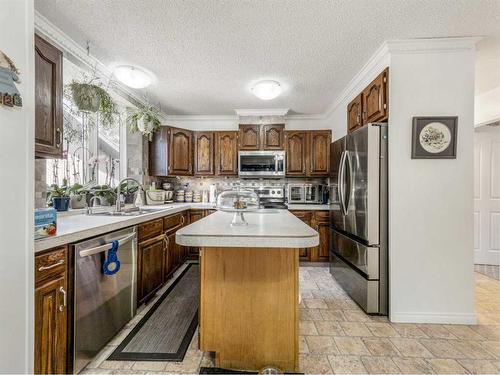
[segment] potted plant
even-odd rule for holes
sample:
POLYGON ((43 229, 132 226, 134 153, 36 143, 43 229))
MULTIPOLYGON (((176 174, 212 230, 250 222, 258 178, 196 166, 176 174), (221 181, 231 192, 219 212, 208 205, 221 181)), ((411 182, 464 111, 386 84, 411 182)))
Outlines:
POLYGON ((136 108, 127 108, 127 116, 126 121, 129 128, 132 133, 136 132, 140 132, 144 135, 146 135, 151 138, 152 134, 161 126, 161 122, 159 118, 159 111, 155 107, 148 105, 144 106, 140 106, 136 108))
POLYGON ((76 183, 71 187, 69 188, 70 198, 70 207, 73 209, 78 209, 85 208, 87 201, 87 196, 90 191, 90 186, 86 185, 86 186, 76 183))
POLYGON ((109 127, 114 124, 114 117, 118 112, 116 104, 109 94, 101 85, 96 78, 84 80, 81 82, 74 80, 67 85, 71 93, 72 100, 78 110, 87 113, 99 113, 102 125, 109 127))
POLYGON ((52 206, 58 211, 67 211, 69 207, 70 200, 69 189, 66 185, 60 187, 56 184, 50 185, 50 187, 47 199, 52 206))
POLYGON ((114 205, 116 201, 116 194, 114 190, 115 189, 113 189, 107 185, 98 185, 91 188, 91 191, 93 195, 99 197, 102 206, 107 206, 114 205))
MULTIPOLYGON (((139 188, 140 187, 136 184, 129 184, 128 181, 124 181, 120 186, 120 191, 124 198, 124 204, 134 204, 137 192, 139 188)), ((115 195, 117 190, 118 189, 115 189, 115 195)))

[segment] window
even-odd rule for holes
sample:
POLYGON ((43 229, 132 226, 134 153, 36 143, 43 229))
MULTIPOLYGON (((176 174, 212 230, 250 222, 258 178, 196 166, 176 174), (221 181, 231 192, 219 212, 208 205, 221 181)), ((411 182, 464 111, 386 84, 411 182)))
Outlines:
MULTIPOLYGON (((124 98, 111 90, 108 90, 113 99, 117 104, 119 113, 116 117, 116 120, 112 126, 104 126, 100 120, 98 114, 86 113, 79 112, 72 101, 71 95, 65 87, 64 103, 64 131, 63 143, 64 155, 63 159, 47 159, 45 180, 48 185, 55 184, 62 185, 66 181, 71 185, 76 183, 83 185, 90 183, 97 185, 107 185, 113 188, 117 186, 120 180, 121 162, 126 164, 126 143, 120 140, 126 136, 125 113, 126 107, 134 107, 134 105, 124 98)), ((67 59, 63 61, 63 76, 65 86, 75 79, 80 80, 87 73, 67 59)))

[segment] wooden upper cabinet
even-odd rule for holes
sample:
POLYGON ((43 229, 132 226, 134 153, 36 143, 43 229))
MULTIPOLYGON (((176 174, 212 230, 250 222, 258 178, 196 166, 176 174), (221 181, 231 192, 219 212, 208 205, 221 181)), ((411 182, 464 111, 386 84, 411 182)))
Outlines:
POLYGON ((153 176, 163 176, 174 175, 184 176, 193 174, 193 133, 188 130, 163 126, 154 133, 152 141, 149 144, 149 173, 153 176))
POLYGON ((362 94, 363 98, 363 102, 362 106, 363 110, 363 124, 385 120, 388 116, 388 100, 387 90, 388 68, 378 76, 364 89, 362 94))
POLYGON ((286 131, 285 134, 286 163, 286 176, 305 176, 306 174, 307 143, 307 131, 286 131))
POLYGON ((284 124, 269 124, 262 127, 262 150, 284 150, 284 124))
POLYGON ((214 163, 215 141, 215 136, 214 132, 194 132, 194 175, 214 175, 215 173, 214 163))
POLYGON ((308 132, 308 152, 309 162, 307 174, 309 176, 328 176, 330 169, 329 165, 330 163, 330 154, 331 132, 330 130, 314 130, 308 132))
POLYGON ((149 143, 149 175, 154 176, 168 176, 168 152, 169 136, 168 127, 162 126, 153 134, 152 140, 149 143))
POLYGON ((63 158, 63 75, 62 71, 63 59, 63 55, 61 51, 37 35, 35 35, 35 156, 42 158, 63 158))
POLYGON ((347 129, 349 133, 355 130, 363 125, 362 98, 362 94, 359 94, 348 104, 347 109, 347 129))
POLYGON ((238 131, 221 131, 216 133, 216 170, 218 175, 238 175, 238 131))
POLYGON ((193 161, 192 163, 193 151, 192 147, 193 141, 193 133, 188 130, 176 128, 170 128, 170 144, 169 151, 170 155, 169 164, 169 175, 193 175, 193 161))
POLYGON ((260 125, 248 124, 239 124, 239 150, 261 150, 261 132, 260 125))

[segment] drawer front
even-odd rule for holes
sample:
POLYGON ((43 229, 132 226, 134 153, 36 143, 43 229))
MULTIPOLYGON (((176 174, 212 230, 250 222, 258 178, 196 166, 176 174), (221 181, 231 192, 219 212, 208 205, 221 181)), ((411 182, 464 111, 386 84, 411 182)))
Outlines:
POLYGON ((368 280, 355 271, 351 266, 344 262, 332 252, 330 254, 330 272, 333 278, 337 281, 353 300, 361 306, 365 312, 375 314, 380 313, 379 298, 379 280, 368 280))
POLYGON ((183 224, 184 226, 185 219, 184 215, 181 211, 181 213, 177 213, 173 215, 168 216, 163 219, 163 227, 165 232, 168 232, 173 229, 180 228, 183 224))
POLYGON ((354 268, 364 275, 365 278, 371 280, 378 280, 379 276, 379 248, 366 246, 331 229, 331 250, 342 258, 354 268))
POLYGON ((138 230, 138 240, 140 241, 157 236, 161 235, 163 232, 163 219, 159 219, 155 220, 139 225, 138 230))
POLYGON ((316 211, 314 212, 315 220, 319 223, 329 223, 330 215, 329 211, 316 211))
POLYGON ((52 276, 60 274, 65 272, 67 268, 67 247, 63 246, 52 250, 43 254, 35 256, 35 282, 39 282, 52 276))

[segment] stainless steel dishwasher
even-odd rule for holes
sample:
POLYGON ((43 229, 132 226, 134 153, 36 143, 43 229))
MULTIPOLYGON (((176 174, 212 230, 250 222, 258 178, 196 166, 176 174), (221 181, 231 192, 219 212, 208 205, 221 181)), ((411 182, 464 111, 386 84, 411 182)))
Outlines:
POLYGON ((74 313, 74 373, 80 372, 98 353, 136 314, 137 243, 136 234, 136 227, 118 231, 99 237, 75 244, 75 256, 74 313), (106 275, 103 270, 103 265, 112 247, 113 241, 118 241, 119 246, 117 253, 121 266, 118 272, 113 275, 106 275))

